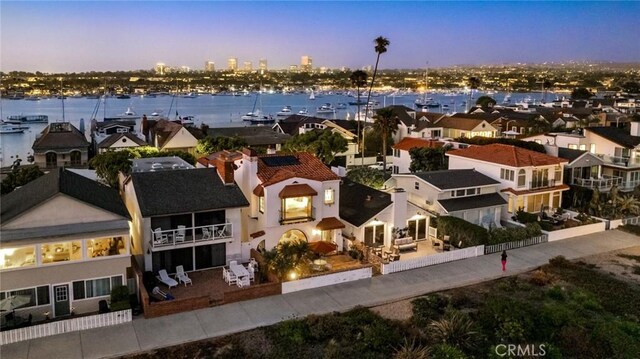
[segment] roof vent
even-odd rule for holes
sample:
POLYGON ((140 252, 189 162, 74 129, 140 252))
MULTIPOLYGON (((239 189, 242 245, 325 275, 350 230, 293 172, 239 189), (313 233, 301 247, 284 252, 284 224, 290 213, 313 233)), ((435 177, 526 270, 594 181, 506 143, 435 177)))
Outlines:
POLYGON ((152 164, 151 167, 152 170, 158 169, 162 169, 163 167, 164 166, 160 163, 156 162, 152 164))

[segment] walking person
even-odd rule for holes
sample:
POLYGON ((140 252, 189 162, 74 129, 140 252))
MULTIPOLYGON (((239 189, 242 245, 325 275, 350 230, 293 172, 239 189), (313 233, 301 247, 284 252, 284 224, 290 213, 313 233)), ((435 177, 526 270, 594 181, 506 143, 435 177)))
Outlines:
POLYGON ((507 258, 508 256, 505 249, 502 253, 501 255, 502 271, 506 271, 507 258))

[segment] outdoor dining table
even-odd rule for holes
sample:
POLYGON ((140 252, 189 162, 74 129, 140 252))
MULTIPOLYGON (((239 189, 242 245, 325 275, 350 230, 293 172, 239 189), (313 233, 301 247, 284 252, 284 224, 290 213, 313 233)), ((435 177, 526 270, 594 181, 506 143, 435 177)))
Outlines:
POLYGON ((249 276, 249 273, 245 267, 241 265, 237 264, 233 265, 230 265, 230 269, 233 274, 238 278, 247 277, 249 276))

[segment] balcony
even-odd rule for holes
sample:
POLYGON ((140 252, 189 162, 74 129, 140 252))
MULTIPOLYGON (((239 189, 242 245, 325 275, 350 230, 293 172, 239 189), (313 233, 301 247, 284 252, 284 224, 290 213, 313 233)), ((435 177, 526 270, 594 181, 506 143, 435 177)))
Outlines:
POLYGON ((541 179, 543 180, 538 180, 529 182, 529 189, 533 190, 538 189, 548 188, 557 186, 556 185, 556 183, 555 179, 541 179))
POLYGON ((171 247, 189 244, 193 245, 197 243, 212 242, 233 237, 233 227, 232 223, 223 223, 221 224, 209 225, 193 227, 188 227, 165 230, 153 230, 151 242, 153 249, 160 248, 171 247))
POLYGON ((279 223, 282 225, 314 221, 316 217, 316 208, 311 206, 310 211, 308 209, 298 210, 289 210, 287 211, 279 210, 280 215, 279 223))
POLYGON ((600 178, 585 178, 587 179, 579 178, 573 178, 572 182, 571 184, 587 188, 593 189, 597 189, 602 192, 610 190, 612 186, 622 187, 623 183, 623 177, 617 177, 604 175, 600 178))
POLYGON ((602 154, 598 154, 597 157, 601 158, 605 163, 605 164, 628 168, 640 167, 640 157, 611 156, 602 154))

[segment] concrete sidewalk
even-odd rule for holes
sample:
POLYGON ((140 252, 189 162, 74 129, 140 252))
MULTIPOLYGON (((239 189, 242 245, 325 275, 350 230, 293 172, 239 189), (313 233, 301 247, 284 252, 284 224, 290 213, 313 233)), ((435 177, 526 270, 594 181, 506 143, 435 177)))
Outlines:
POLYGON ((137 319, 127 324, 64 334, 7 345, 0 347, 0 355, 2 359, 18 358, 23 359, 50 358, 94 358, 113 357, 242 331, 258 327, 270 325, 289 318, 347 310, 359 305, 372 306, 409 298, 428 293, 477 283, 527 271, 544 264, 551 258, 560 255, 572 259, 640 245, 640 238, 622 231, 614 230, 509 251, 508 269, 506 273, 501 272, 500 253, 462 260, 358 281, 263 298, 151 319, 137 319))

